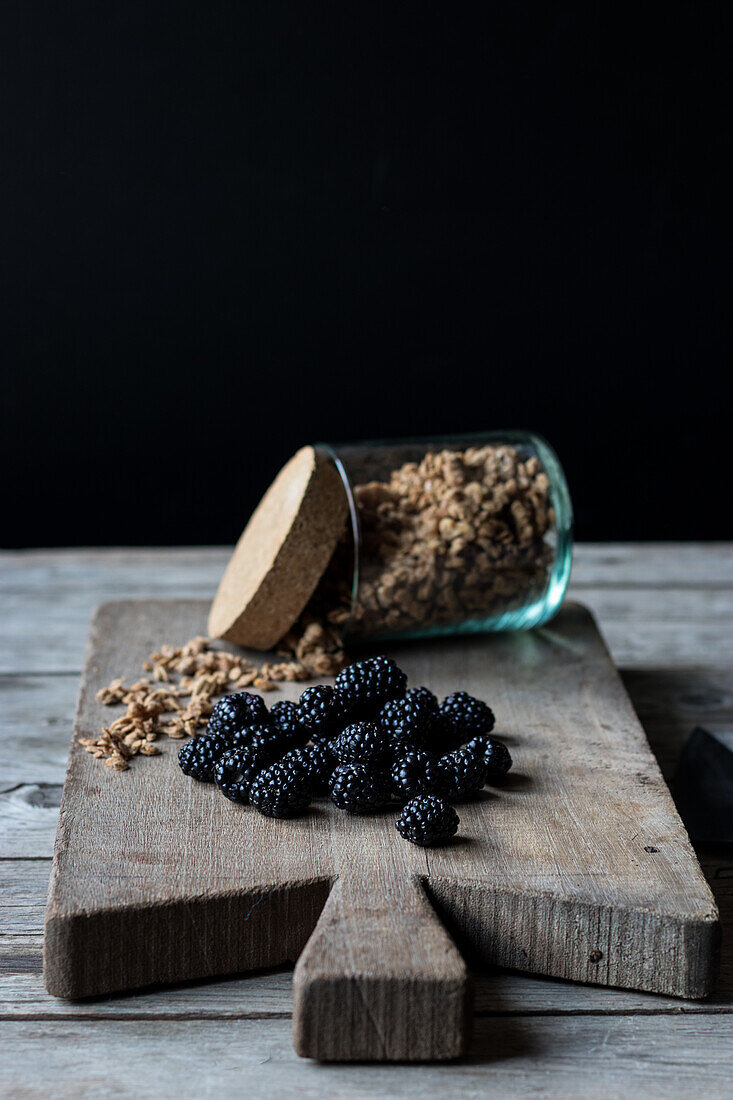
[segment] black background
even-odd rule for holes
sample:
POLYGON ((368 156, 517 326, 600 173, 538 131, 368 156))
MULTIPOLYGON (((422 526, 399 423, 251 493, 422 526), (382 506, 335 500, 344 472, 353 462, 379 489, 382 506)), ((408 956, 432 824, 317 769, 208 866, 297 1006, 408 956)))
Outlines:
POLYGON ((720 538, 732 536, 728 482, 731 167, 728 72, 732 37, 727 5, 481 5, 192 2, 24 2, 2 5, 1 324, 3 366, 4 546, 232 542, 276 469, 302 442, 516 427, 539 429, 556 446, 571 482, 579 539, 720 538))

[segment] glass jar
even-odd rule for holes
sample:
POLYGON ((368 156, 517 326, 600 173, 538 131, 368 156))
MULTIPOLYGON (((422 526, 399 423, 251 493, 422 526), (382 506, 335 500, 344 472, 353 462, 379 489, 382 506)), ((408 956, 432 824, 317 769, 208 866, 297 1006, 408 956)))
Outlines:
POLYGON ((308 612, 342 631, 344 638, 399 638, 527 629, 548 621, 560 607, 569 582, 572 553, 572 508, 567 483, 557 456, 545 440, 527 431, 496 431, 481 434, 420 439, 319 445, 315 451, 338 469, 348 503, 346 527, 324 576, 308 605, 308 612))

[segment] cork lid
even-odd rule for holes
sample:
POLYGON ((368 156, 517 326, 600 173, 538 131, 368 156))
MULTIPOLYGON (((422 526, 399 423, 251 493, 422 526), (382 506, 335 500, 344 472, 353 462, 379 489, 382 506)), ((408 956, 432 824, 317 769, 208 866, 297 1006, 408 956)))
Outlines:
POLYGON ((348 502, 339 473, 328 456, 308 446, 298 451, 281 470, 251 517, 230 559, 211 608, 208 623, 208 635, 261 650, 271 649, 288 631, 306 606, 329 562, 342 532, 348 511, 348 502))

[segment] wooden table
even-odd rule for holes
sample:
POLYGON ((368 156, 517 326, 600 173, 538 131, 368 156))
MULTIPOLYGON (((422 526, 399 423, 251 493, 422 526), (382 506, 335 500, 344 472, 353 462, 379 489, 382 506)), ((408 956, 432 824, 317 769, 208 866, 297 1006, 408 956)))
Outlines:
MULTIPOLYGON (((733 1096, 733 949, 724 941, 721 979, 715 996, 703 1003, 574 985, 506 973, 484 973, 477 977, 476 1018, 471 1056, 459 1063, 415 1066, 320 1065, 298 1060, 291 1046, 291 974, 286 969, 74 1004, 60 1002, 44 993, 41 977, 43 908, 74 705, 89 616, 94 603, 110 598, 212 596, 229 552, 221 549, 36 551, 0 554, 0 1003, 0 1094, 10 1096, 218 1096, 234 1091, 247 1097, 494 1096, 733 1096)), ((671 777, 682 741, 694 725, 733 731, 733 544, 623 545, 578 546, 571 592, 595 611, 666 776, 671 777)), ((707 848, 699 853, 720 907, 725 930, 733 931, 733 855, 707 848)))

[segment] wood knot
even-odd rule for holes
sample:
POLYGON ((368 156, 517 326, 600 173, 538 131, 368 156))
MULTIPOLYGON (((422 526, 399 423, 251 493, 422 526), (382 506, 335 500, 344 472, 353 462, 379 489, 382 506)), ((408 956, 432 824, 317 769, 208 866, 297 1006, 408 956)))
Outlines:
POLYGON ((589 959, 592 964, 598 964, 603 957, 603 953, 599 949, 595 949, 590 952, 589 959))
POLYGON ((657 853, 660 851, 657 847, 649 845, 644 847, 644 851, 648 853, 657 853))

